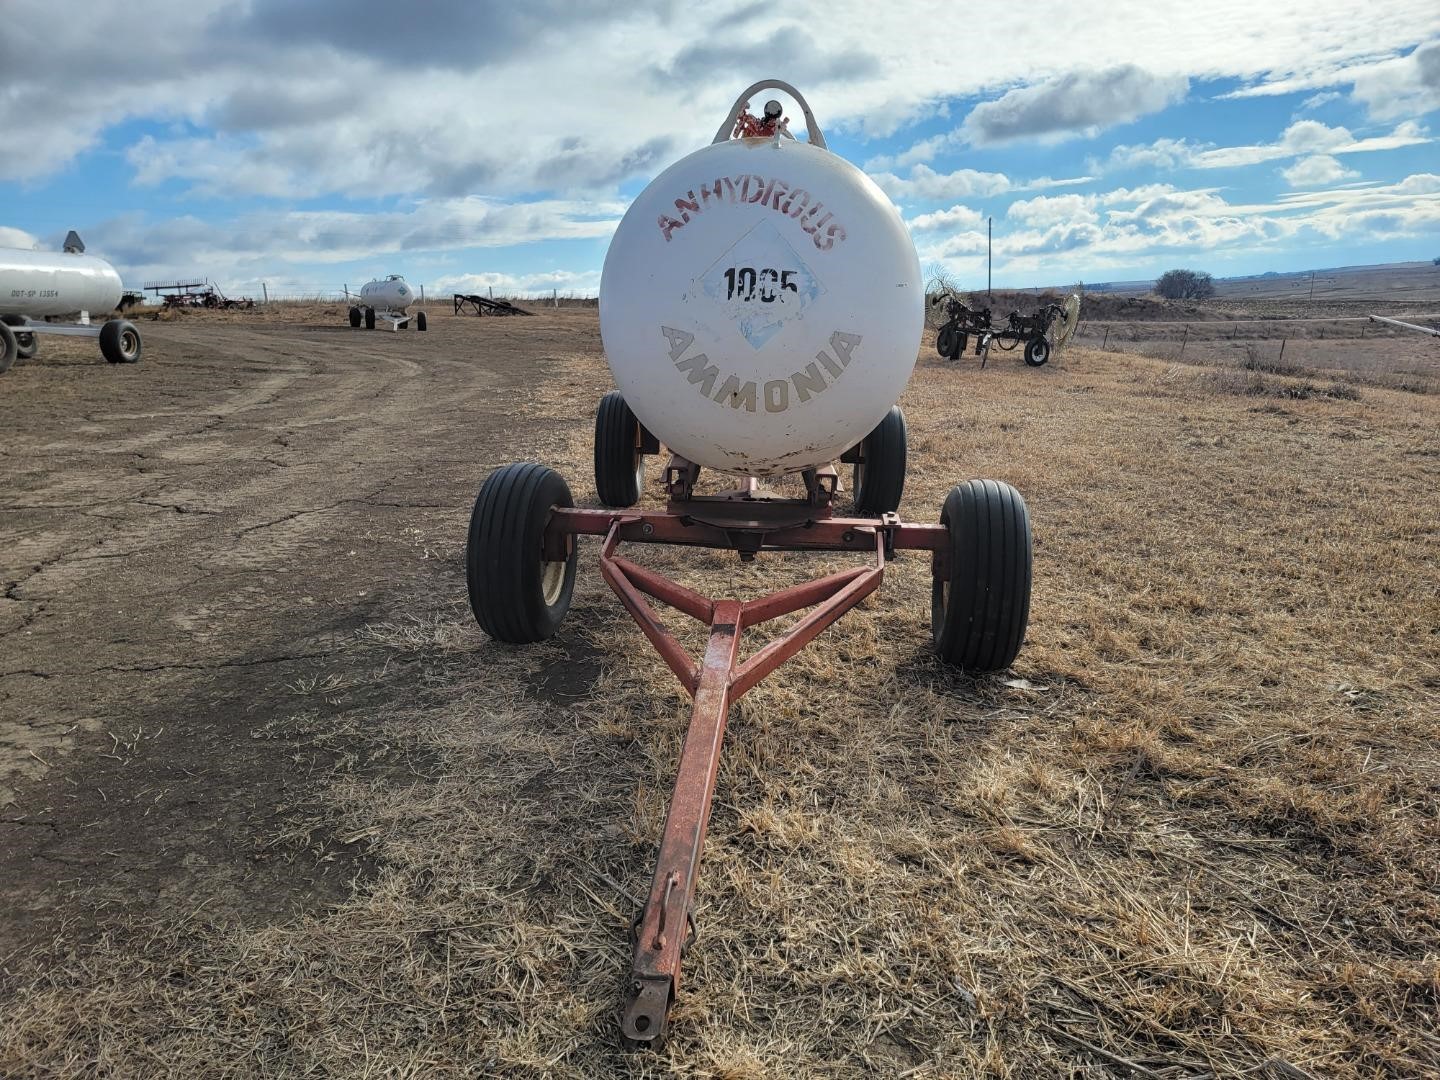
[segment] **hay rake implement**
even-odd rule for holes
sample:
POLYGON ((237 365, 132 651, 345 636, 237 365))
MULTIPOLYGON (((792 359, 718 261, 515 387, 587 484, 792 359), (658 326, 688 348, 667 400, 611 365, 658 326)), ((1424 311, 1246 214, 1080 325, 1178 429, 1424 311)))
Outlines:
POLYGON ((997 344, 1002 351, 1010 351, 1022 345, 1025 364, 1034 367, 1044 366, 1055 352, 1070 340, 1078 323, 1081 300, 1079 293, 1072 293, 1063 304, 1049 303, 1028 316, 1014 310, 1008 314, 1003 325, 995 325, 990 308, 974 309, 953 294, 941 294, 932 298, 932 304, 946 303, 947 322, 937 331, 936 350, 940 357, 955 360, 964 355, 970 340, 974 339, 974 354, 982 359, 981 368, 986 367, 991 344, 997 344))

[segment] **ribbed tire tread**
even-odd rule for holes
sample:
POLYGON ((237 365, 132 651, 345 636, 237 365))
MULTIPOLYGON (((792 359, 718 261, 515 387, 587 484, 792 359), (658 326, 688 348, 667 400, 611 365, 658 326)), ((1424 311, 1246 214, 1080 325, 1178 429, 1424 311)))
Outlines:
POLYGON ((611 391, 602 398, 596 415, 594 454, 594 468, 597 494, 602 504, 608 507, 621 508, 634 506, 641 497, 641 482, 636 473, 636 454, 638 447, 639 424, 633 412, 618 391, 611 391))
POLYGON ((948 599, 936 581, 932 599, 932 630, 937 651, 943 661, 971 672, 989 672, 1007 668, 1019 653, 1028 622, 1032 577, 1032 537, 1027 508, 1020 493, 1008 484, 991 480, 972 480, 954 487, 945 500, 940 522, 948 527, 950 538, 950 567, 948 599))
POLYGON ((573 589, 576 559, 573 550, 567 560, 560 592, 554 604, 547 604, 543 593, 542 539, 552 508, 574 506, 568 486, 558 473, 537 463, 518 463, 499 468, 484 481, 474 505, 467 540, 466 558, 468 598, 476 621, 487 634, 500 641, 519 644, 543 641, 554 635, 569 606, 573 589))
POLYGON ((864 460, 863 470, 858 470, 854 485, 854 502, 856 513, 865 516, 876 516, 897 511, 903 494, 907 464, 907 429, 902 410, 897 405, 893 407, 861 444, 860 453, 864 460))

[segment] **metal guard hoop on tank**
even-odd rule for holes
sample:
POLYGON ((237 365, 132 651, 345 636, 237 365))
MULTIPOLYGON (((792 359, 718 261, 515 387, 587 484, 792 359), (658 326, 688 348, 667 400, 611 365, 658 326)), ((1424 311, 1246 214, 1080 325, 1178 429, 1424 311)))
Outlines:
POLYGON ((737 99, 729 113, 727 121, 718 130, 712 144, 728 141, 740 114, 754 95, 764 89, 777 89, 791 96, 800 106, 806 122, 809 144, 828 151, 828 147, 811 110, 802 94, 789 83, 778 79, 765 79, 756 82, 746 89, 737 99))

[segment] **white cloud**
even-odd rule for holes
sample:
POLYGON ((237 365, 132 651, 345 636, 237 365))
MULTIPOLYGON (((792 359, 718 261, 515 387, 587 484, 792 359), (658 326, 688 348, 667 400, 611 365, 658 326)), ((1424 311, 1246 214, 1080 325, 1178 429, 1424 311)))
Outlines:
MULTIPOLYGON (((1214 189, 1180 190, 1166 184, 1084 195, 1044 196, 1014 204, 1023 209, 1005 218, 1006 228, 997 230, 994 239, 997 273, 1012 274, 1053 271, 1058 254, 1074 267, 1134 266, 1137 261, 1173 252, 1203 262, 1207 254, 1218 254, 1240 248, 1253 252, 1311 239, 1329 244, 1345 238, 1362 238, 1367 241, 1430 235, 1440 227, 1440 174, 1415 174, 1398 183, 1353 186, 1325 191, 1294 192, 1268 204, 1231 204, 1214 189)), ((984 232, 946 237, 921 249, 922 262, 938 261, 962 278, 983 272, 984 232)))
POLYGON ((938 154, 962 145, 964 140, 958 130, 929 137, 916 143, 900 153, 891 155, 879 155, 866 160, 863 166, 864 171, 872 173, 883 172, 892 172, 896 169, 909 167, 919 163, 931 162, 938 154))
POLYGON ((867 172, 887 172, 935 160, 937 156, 968 144, 984 145, 1030 137, 1048 141, 1085 134, 1093 135, 1101 129, 1166 107, 1183 96, 1189 81, 1179 76, 1155 76, 1128 63, 1103 71, 1076 71, 1033 86, 1008 91, 998 99, 974 107, 960 127, 918 141, 900 153, 875 156, 863 164, 867 172))
POLYGON ((1353 93, 1355 98, 1365 104, 1371 115, 1379 119, 1391 119, 1403 116, 1416 116, 1440 108, 1440 40, 1416 48, 1406 57, 1381 62, 1358 72, 1354 80, 1353 93))
POLYGON ((1090 166, 1093 171, 1107 171, 1130 168, 1149 167, 1161 170, 1168 170, 1191 165, 1196 145, 1184 139, 1161 138, 1148 145, 1118 145, 1112 151, 1107 162, 1103 163, 1091 161, 1090 166))
POLYGON ((1096 171, 1149 166, 1163 170, 1182 168, 1206 169, 1243 167, 1266 162, 1319 154, 1333 155, 1377 152, 1433 142, 1423 127, 1412 121, 1401 123, 1388 135, 1357 139, 1343 126, 1330 127, 1318 121, 1306 119, 1292 123, 1274 143, 1219 147, 1178 139, 1161 139, 1150 145, 1124 145, 1115 147, 1105 163, 1091 162, 1096 171))
POLYGON ((36 249, 39 245, 38 240, 28 232, 14 227, 0 226, 0 248, 36 249))
POLYGON ((1283 132, 1280 143, 1283 148, 1296 153, 1331 151, 1341 146, 1350 145, 1356 143, 1348 129, 1340 126, 1332 128, 1318 121, 1310 120, 1301 120, 1293 123, 1283 132))
POLYGON ((961 129, 970 142, 983 145, 1031 137, 1067 137, 1095 133, 1108 126, 1128 122, 1180 101, 1188 90, 1188 80, 1182 75, 1153 73, 1128 62, 1103 70, 1073 71, 1039 84, 1011 90, 996 100, 977 105, 966 118, 961 129))
MULTIPOLYGON (((1365 106, 1370 116, 1377 120, 1391 120, 1403 117, 1417 117, 1440 107, 1440 41, 1426 39, 1440 32, 1440 22, 1432 5, 1428 10, 1415 12, 1416 40, 1424 42, 1404 56, 1394 55, 1396 49, 1377 49, 1369 55, 1355 58, 1356 62, 1323 62, 1300 72, 1272 78, 1221 96, 1225 98, 1243 98, 1280 95, 1318 88, 1349 85, 1353 99, 1365 106)), ((1328 91, 1311 96, 1302 105, 1302 109, 1309 109, 1345 96, 1340 92, 1328 91)))
POLYGON ((985 215, 981 212, 961 204, 957 204, 947 209, 919 215, 909 221, 910 228, 916 232, 960 231, 977 227, 985 221, 985 215))
POLYGON ((1335 157, 1323 154, 1319 154, 1300 159, 1293 165, 1279 172, 1292 187, 1308 187, 1333 185, 1344 180, 1353 179, 1360 175, 1358 171, 1345 168, 1335 157))
POLYGON ((1391 187, 1393 191, 1400 194, 1440 194, 1440 175, 1427 173, 1425 174, 1413 174, 1391 187))
MULTIPOLYGON (((0 156, 0 178, 44 178, 102 139, 108 128, 136 117, 177 123, 141 154, 147 181, 172 180, 241 196, 292 185, 295 190, 413 197, 611 189, 617 176, 649 175, 681 151, 702 147, 740 87, 755 74, 777 71, 809 93, 823 126, 879 135, 943 110, 946 101, 1000 94, 971 116, 971 128, 986 138, 1099 126, 1153 108, 1188 80, 1309 78, 1376 63, 1440 32, 1433 3, 1378 4, 1357 34, 1351 0, 1273 0, 1259 19, 1250 1, 1162 8, 1105 5, 1078 16, 1059 2, 1027 13, 1032 24, 1063 35, 1064 49, 979 49, 956 65, 946 19, 920 0, 888 6, 880 22, 869 0, 840 0, 782 8, 695 9, 664 0, 640 0, 622 7, 541 0, 487 10, 484 33, 456 32, 474 23, 473 3, 435 0, 423 19, 396 19, 393 0, 323 0, 299 6, 284 0, 190 0, 179 8, 163 0, 129 0, 125 13, 137 25, 164 25, 138 49, 117 49, 107 20, 79 18, 52 0, 7 0, 0 44, 0 131, 26 152, 0 156), (235 146, 244 146, 254 165, 227 172, 235 146)), ((966 13, 975 25, 1002 25, 1015 18, 1011 0, 978 0, 966 13)), ((1366 86, 1423 84, 1424 68, 1413 56, 1394 71, 1379 68, 1366 86)), ((922 145, 909 158, 874 167, 892 171, 933 159, 922 145)))
POLYGON ((1007 217, 1030 225, 1042 227, 1058 224, 1063 222, 1092 224, 1098 221, 1097 196, 1067 194, 1058 196, 1039 196, 1026 200, 1018 200, 1011 204, 1007 211, 1007 217))
POLYGON ((441 275, 428 287, 435 296, 457 293, 486 295, 491 289, 502 295, 531 294, 549 296, 554 290, 562 296, 575 295, 591 297, 599 293, 600 271, 575 272, 564 270, 553 270, 526 274, 492 273, 441 275))
POLYGON ((1310 96, 1301 103, 1300 108, 1303 112, 1317 109, 1328 103, 1342 99, 1346 96, 1340 91, 1324 91, 1310 96))
POLYGON ((262 273, 284 274, 288 268, 357 262, 376 275, 392 271, 395 262, 429 254, 502 247, 554 239, 605 239, 614 231, 623 208, 622 204, 551 200, 527 203, 509 203, 475 198, 428 200, 403 210, 369 213, 328 210, 254 213, 223 221, 203 221, 191 215, 155 222, 141 215, 124 215, 86 230, 90 250, 115 263, 127 280, 154 277, 173 267, 203 267, 210 276, 225 280, 248 280, 262 273))
POLYGON ((896 200, 913 199, 930 202, 948 201, 973 196, 994 195, 1017 189, 1015 183, 1003 173, 961 169, 942 174, 922 163, 911 168, 909 177, 904 179, 892 173, 881 173, 872 177, 885 192, 896 200))
POLYGON ((990 196, 1013 191, 1038 190, 1087 183, 1093 177, 1058 178, 1041 177, 1021 182, 1013 181, 1003 173, 961 169, 948 173, 939 173, 923 163, 913 166, 907 179, 891 173, 872 174, 872 178, 893 200, 902 201, 943 202, 977 196, 990 196))

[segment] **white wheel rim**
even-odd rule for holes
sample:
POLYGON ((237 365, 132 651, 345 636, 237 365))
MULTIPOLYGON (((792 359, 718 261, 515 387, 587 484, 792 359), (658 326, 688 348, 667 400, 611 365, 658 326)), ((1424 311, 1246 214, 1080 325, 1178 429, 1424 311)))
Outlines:
POLYGON ((563 561, 558 562, 544 561, 542 565, 542 574, 541 581, 543 598, 547 607, 555 605, 560 598, 565 579, 567 563, 563 561))

